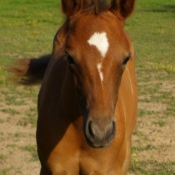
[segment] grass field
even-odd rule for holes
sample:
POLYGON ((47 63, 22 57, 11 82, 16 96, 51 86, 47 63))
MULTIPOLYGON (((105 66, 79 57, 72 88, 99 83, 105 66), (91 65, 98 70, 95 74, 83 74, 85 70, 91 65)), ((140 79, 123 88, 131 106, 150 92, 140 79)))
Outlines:
MULTIPOLYGON (((133 137, 133 149, 130 173, 134 175, 175 175, 175 79, 175 63, 174 59, 175 53, 175 4, 174 0, 164 1, 166 0, 137 0, 135 12, 131 18, 126 23, 126 30, 130 35, 134 44, 137 60, 137 64, 136 69, 138 78, 139 96, 139 101, 138 120, 133 137)), ((16 86, 7 80, 7 72, 3 69, 16 59, 28 57, 37 57, 51 52, 52 48, 52 40, 59 26, 63 23, 64 19, 60 12, 60 1, 56 0, 43 0, 42 2, 38 0, 0 0, 0 95, 0 175, 4 175, 25 174, 29 175, 37 174, 39 170, 39 164, 36 152, 35 137, 35 129, 37 117, 36 107, 37 95, 40 86, 28 87, 16 86)))

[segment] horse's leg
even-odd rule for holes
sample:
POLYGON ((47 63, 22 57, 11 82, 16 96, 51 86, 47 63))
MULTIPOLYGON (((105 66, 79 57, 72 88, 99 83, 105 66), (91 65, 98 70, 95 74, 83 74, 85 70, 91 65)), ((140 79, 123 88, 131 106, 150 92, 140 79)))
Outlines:
POLYGON ((42 155, 41 157, 38 151, 38 156, 41 164, 40 175, 51 175, 51 173, 50 173, 45 165, 44 161, 42 159, 42 155))
POLYGON ((40 174, 41 175, 51 175, 45 167, 41 167, 40 174))

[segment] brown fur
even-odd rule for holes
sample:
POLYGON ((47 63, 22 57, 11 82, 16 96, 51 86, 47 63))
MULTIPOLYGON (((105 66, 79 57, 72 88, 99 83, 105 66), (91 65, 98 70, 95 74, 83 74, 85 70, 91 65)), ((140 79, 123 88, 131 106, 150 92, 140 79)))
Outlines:
POLYGON ((131 154, 131 138, 136 121, 137 115, 137 87, 135 69, 135 59, 134 52, 131 40, 124 30, 124 24, 127 17, 132 13, 134 6, 134 0, 113 0, 109 9, 101 10, 104 6, 96 0, 85 1, 77 0, 62 0, 63 11, 68 19, 55 36, 54 43, 53 52, 51 56, 41 57, 37 61, 32 59, 22 63, 20 67, 11 69, 14 72, 18 72, 19 78, 23 75, 30 77, 26 82, 34 82, 39 79, 43 79, 38 101, 37 145, 39 158, 41 163, 41 170, 40 175, 63 175, 67 174, 72 175, 126 175, 129 169, 131 154), (109 43, 109 48, 105 58, 101 59, 100 54, 96 47, 89 45, 87 41, 95 32, 106 32, 109 43), (103 80, 100 80, 97 65, 100 61, 102 62, 103 80))

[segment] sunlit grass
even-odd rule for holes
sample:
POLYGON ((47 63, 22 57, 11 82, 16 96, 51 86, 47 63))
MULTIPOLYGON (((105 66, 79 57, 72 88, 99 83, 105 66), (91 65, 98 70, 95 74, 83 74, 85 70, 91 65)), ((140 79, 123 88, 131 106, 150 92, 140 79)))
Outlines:
POLYGON ((175 66, 172 66, 172 64, 168 64, 158 63, 160 64, 155 64, 153 65, 153 69, 157 70, 158 71, 164 71, 170 73, 175 73, 175 66))
POLYGON ((38 161, 38 158, 36 145, 28 145, 22 148, 24 151, 28 151, 31 155, 31 161, 38 161))
MULTIPOLYGON (((64 21, 63 15, 59 11, 60 1, 54 0, 53 1, 47 0, 0 0, 0 83, 0 94, 5 97, 3 103, 9 107, 2 107, 1 111, 4 115, 9 114, 13 117, 18 115, 22 115, 16 125, 23 127, 36 127, 37 113, 36 108, 30 106, 24 112, 11 107, 12 106, 18 107, 27 105, 31 102, 37 105, 37 98, 39 87, 25 87, 14 85, 7 79, 8 74, 5 68, 15 60, 28 57, 35 57, 50 53, 52 50, 52 44, 55 33, 64 21)), ((163 85, 163 83, 173 84, 175 75, 175 63, 174 59, 175 53, 174 45, 175 41, 174 35, 175 23, 175 9, 174 0, 167 1, 163 0, 158 1, 154 0, 147 1, 141 0, 137 0, 137 4, 133 15, 126 23, 126 29, 132 39, 134 45, 136 56, 136 70, 138 78, 139 96, 139 103, 157 103, 165 107, 158 111, 154 111, 148 108, 144 109, 139 109, 138 115, 141 120, 145 119, 151 121, 152 127, 154 125, 160 129, 170 125, 166 119, 175 117, 175 104, 174 91, 173 86, 167 90, 163 85)), ((148 135, 142 131, 142 127, 138 125, 133 133, 138 139, 139 146, 133 145, 131 172, 135 175, 174 175, 175 171, 175 162, 169 161, 161 163, 151 160, 143 161, 139 159, 139 154, 144 152, 158 149, 152 144, 154 141, 150 139, 148 135)), ((30 153, 33 161, 37 160, 35 145, 29 145, 22 148, 26 152, 30 153)), ((8 137, 13 137, 15 141, 15 147, 22 137, 26 136, 22 133, 18 132, 8 137)), ((9 174, 14 167, 0 169, 0 174, 4 175, 9 174)), ((0 161, 4 161, 8 158, 5 154, 1 153, 0 157, 0 161)), ((0 121, 1 125, 9 120, 4 117, 0 121)))

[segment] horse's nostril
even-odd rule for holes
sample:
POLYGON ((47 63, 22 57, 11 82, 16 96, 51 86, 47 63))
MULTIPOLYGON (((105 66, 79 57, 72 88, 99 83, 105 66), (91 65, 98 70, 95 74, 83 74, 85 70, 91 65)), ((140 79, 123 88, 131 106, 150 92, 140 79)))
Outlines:
POLYGON ((95 135, 92 129, 92 121, 90 121, 88 127, 88 129, 89 133, 92 138, 95 138, 95 135))
POLYGON ((90 146, 97 147, 105 147, 109 145, 114 137, 115 137, 116 129, 116 121, 113 119, 107 119, 103 121, 95 119, 91 117, 90 116, 86 123, 85 134, 87 141, 90 146))
POLYGON ((112 139, 115 135, 116 131, 116 123, 115 121, 107 122, 103 127, 101 126, 100 125, 98 122, 90 120, 87 124, 87 130, 86 128, 87 136, 88 134, 90 138, 94 140, 95 139, 99 140, 103 139, 112 140, 112 139))
POLYGON ((112 135, 115 135, 116 131, 116 122, 114 120, 112 123, 113 127, 112 125, 112 135))

